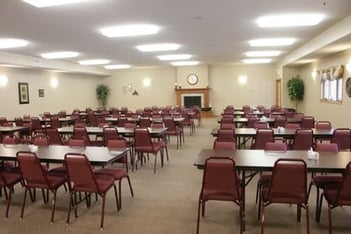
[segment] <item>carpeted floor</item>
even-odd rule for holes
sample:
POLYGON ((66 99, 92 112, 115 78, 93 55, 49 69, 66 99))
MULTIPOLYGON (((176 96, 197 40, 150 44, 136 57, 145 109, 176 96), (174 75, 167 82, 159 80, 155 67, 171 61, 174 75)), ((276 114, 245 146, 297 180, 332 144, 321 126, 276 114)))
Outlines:
MULTIPOLYGON (((158 169, 156 174, 153 173, 153 156, 151 156, 150 161, 136 171, 130 173, 135 196, 131 198, 127 182, 124 181, 122 191, 122 209, 117 213, 112 190, 109 194, 106 205, 104 233, 157 234, 188 234, 195 233, 196 229, 197 202, 202 179, 202 171, 194 167, 193 163, 201 148, 211 148, 214 139, 210 134, 211 129, 217 125, 216 119, 203 119, 203 126, 197 127, 194 136, 189 136, 189 129, 185 129, 185 144, 176 150, 176 139, 172 138, 169 146, 170 161, 165 163, 162 169, 158 163, 158 169)), ((79 215, 77 219, 72 216, 70 225, 66 225, 66 219, 68 203, 68 195, 63 188, 59 191, 54 224, 50 223, 51 206, 42 202, 41 195, 35 203, 27 202, 24 219, 20 220, 20 212, 23 195, 23 189, 17 185, 13 198, 8 219, 0 218, 0 234, 27 233, 33 233, 37 234, 46 233, 54 234, 59 233, 82 233, 86 234, 99 232, 101 205, 101 198, 98 202, 94 202, 88 210, 83 204, 78 208, 79 215)), ((227 202, 208 202, 206 208, 206 216, 200 220, 200 233, 239 233, 238 207, 227 202)), ((302 223, 296 223, 296 207, 287 205, 271 205, 265 211, 265 233, 306 233, 304 218, 306 213, 302 212, 302 223)), ((246 203, 246 233, 260 233, 260 224, 257 218, 257 207, 255 203, 256 183, 256 178, 247 186, 246 203)), ((333 210, 334 233, 350 233, 351 227, 350 223, 351 211, 350 207, 342 207, 333 210)), ((315 190, 313 189, 310 198, 310 221, 311 233, 327 233, 327 212, 325 202, 323 206, 322 215, 320 225, 314 221, 315 211, 315 190)), ((4 215, 6 204, 5 199, 1 196, 0 209, 4 215)))

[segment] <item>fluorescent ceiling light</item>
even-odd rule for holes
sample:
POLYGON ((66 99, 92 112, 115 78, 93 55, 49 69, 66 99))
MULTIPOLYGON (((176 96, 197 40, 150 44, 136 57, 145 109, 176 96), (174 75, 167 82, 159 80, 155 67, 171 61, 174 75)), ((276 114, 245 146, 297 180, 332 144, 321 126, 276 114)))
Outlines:
POLYGON ((311 26, 319 24, 324 18, 324 15, 320 14, 288 14, 286 15, 278 15, 266 16, 262 17, 257 20, 259 27, 285 27, 304 26, 311 26))
POLYGON ((102 28, 100 31, 103 35, 110 38, 115 37, 120 37, 137 36, 155 34, 161 29, 157 26, 149 24, 136 24, 134 25, 117 26, 102 28))
POLYGON ((254 64, 265 63, 269 63, 273 60, 268 58, 263 58, 261 59, 246 59, 242 60, 244 63, 249 64, 254 64))
POLYGON ((22 0, 22 1, 34 6, 38 8, 54 6, 56 6, 70 4, 79 3, 77 2, 91 1, 89 0, 22 0))
POLYGON ((245 52, 246 56, 251 57, 270 57, 277 56, 281 54, 281 51, 252 51, 248 52, 245 52))
POLYGON ((60 52, 55 52, 45 53, 41 54, 41 57, 47 59, 54 59, 69 58, 76 57, 80 54, 79 53, 71 51, 64 51, 60 52))
POLYGON ((126 69, 131 67, 130 65, 126 64, 118 64, 114 65, 108 65, 104 66, 104 68, 109 70, 122 69, 126 69))
POLYGON ((172 65, 175 66, 186 66, 197 65, 201 62, 197 61, 179 61, 175 62, 171 62, 172 65))
POLYGON ((19 39, 5 38, 4 39, 0 39, 0 49, 4 49, 11 48, 21 47, 25 46, 29 44, 27 41, 19 39))
POLYGON ((180 45, 179 44, 169 43, 165 43, 161 44, 155 44, 141 45, 136 47, 139 51, 146 52, 164 51, 171 51, 179 49, 180 45))
POLYGON ((157 56, 158 59, 163 61, 180 60, 184 60, 189 59, 193 56, 192 55, 186 54, 174 54, 172 55, 163 55, 157 56))
POLYGON ((265 39, 258 39, 250 40, 249 43, 252 46, 285 46, 293 44, 296 40, 297 39, 291 38, 269 38, 265 39))
POLYGON ((82 60, 77 62, 81 65, 101 65, 106 64, 110 62, 110 60, 104 59, 96 59, 92 60, 82 60))

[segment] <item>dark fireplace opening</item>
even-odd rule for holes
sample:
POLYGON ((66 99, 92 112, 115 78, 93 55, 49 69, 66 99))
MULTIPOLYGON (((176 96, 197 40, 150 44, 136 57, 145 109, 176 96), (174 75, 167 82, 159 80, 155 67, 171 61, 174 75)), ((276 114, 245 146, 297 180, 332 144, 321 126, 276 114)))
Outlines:
POLYGON ((198 106, 201 107, 201 96, 184 96, 184 105, 186 108, 190 108, 194 106, 198 106))

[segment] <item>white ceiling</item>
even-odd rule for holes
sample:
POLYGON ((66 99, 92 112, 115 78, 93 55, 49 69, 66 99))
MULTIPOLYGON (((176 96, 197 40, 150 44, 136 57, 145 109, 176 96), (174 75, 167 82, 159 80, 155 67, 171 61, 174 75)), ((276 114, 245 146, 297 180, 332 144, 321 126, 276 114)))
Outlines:
MULTIPOLYGON (((75 63, 79 60, 103 58, 112 60, 112 64, 129 64, 135 67, 169 65, 168 62, 159 61, 155 56, 168 53, 142 53, 135 49, 137 45, 153 43, 178 43, 183 45, 177 53, 186 53, 194 55, 193 59, 205 64, 233 64, 240 63, 245 57, 244 52, 257 49, 249 47, 248 40, 267 37, 293 37, 299 39, 294 45, 286 48, 276 48, 284 52, 275 60, 279 60, 347 16, 351 14, 351 0, 218 0, 97 0, 80 4, 43 8, 36 8, 19 0, 0 0, 0 38, 5 37, 19 38, 30 41, 30 45, 22 48, 1 50, 4 52, 37 57, 42 53, 64 50, 76 51, 81 53, 80 57, 64 60, 75 63), (255 22, 258 17, 271 14, 292 13, 305 13, 308 12, 326 14, 326 18, 319 26, 296 28, 264 29, 257 26, 255 22), (98 30, 103 27, 131 23, 149 23, 161 26, 159 34, 147 36, 128 38, 107 38, 101 35, 98 30)), ((321 54, 319 50, 317 54, 321 54)))

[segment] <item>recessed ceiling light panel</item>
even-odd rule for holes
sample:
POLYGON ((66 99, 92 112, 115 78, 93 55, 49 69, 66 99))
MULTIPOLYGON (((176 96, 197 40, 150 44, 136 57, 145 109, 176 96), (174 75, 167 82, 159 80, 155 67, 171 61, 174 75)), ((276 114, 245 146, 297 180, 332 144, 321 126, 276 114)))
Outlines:
POLYGON ((134 25, 115 26, 102 28, 100 31, 103 35, 110 38, 117 37, 139 36, 145 35, 156 34, 160 29, 158 26, 150 24, 132 24, 134 25))
POLYGON ((163 55, 157 56, 158 59, 163 61, 180 60, 184 60, 189 59, 193 56, 192 55, 186 54, 173 54, 171 55, 163 55))
POLYGON ((281 51, 251 51, 244 53, 247 55, 245 56, 252 57, 270 57, 279 56, 281 53, 281 51))
POLYGON ((41 54, 41 57, 47 59, 56 59, 69 58, 76 57, 80 54, 78 52, 68 51, 63 51, 59 52, 55 52, 45 53, 41 54))
POLYGON ((180 48, 180 46, 179 44, 171 43, 164 43, 160 44, 155 44, 141 45, 136 47, 139 51, 146 52, 152 52, 167 51, 171 51, 176 50, 180 48))
POLYGON ((4 38, 2 39, 0 39, 0 49, 4 49, 11 48, 21 47, 25 46, 29 44, 27 41, 20 39, 4 38))
POLYGON ((284 15, 278 15, 266 16, 262 17, 257 20, 257 24, 261 27, 285 27, 306 26, 311 26, 319 24, 324 18, 324 15, 320 14, 288 14, 284 15))
POLYGON ((287 46, 292 44, 297 40, 293 38, 267 38, 265 39, 258 39, 250 40, 249 43, 252 46, 287 46))
POLYGON ((38 8, 47 7, 63 5, 70 4, 79 3, 77 2, 92 1, 90 0, 22 0, 22 1, 34 6, 38 8))
POLYGON ((113 65, 107 65, 103 67, 106 69, 111 70, 122 69, 126 69, 131 67, 130 65, 126 64, 117 64, 113 65))
POLYGON ((269 63, 273 60, 268 58, 263 58, 261 59, 246 59, 242 60, 244 63, 249 64, 254 64, 265 63, 269 63))
POLYGON ((106 64, 110 62, 110 60, 104 59, 95 59, 91 60, 82 60, 77 62, 81 65, 101 65, 106 64))
POLYGON ((172 62, 170 63, 174 66, 194 66, 199 64, 201 62, 197 61, 178 61, 174 62, 172 62))

